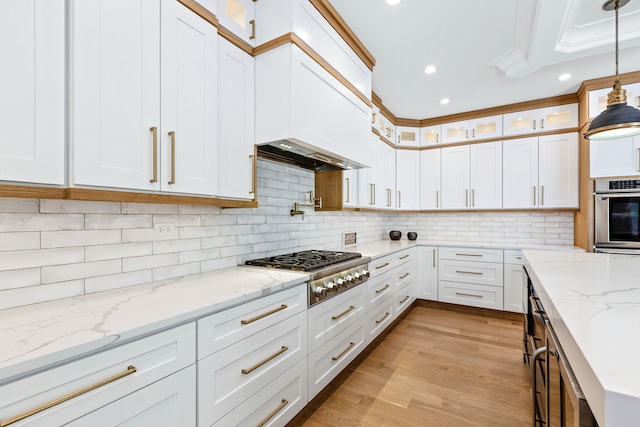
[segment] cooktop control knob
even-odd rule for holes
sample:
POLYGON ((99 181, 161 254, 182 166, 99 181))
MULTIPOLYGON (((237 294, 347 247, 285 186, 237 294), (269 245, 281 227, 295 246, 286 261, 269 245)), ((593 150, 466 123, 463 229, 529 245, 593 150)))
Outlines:
POLYGON ((326 286, 327 291, 330 292, 336 292, 338 289, 338 284, 337 284, 334 282, 329 282, 326 286))
POLYGON ((313 291, 313 293, 317 296, 321 297, 325 297, 327 293, 327 288, 323 286, 317 286, 313 291))
POLYGON ((362 275, 366 277, 370 277, 370 271, 369 271, 365 269, 363 269, 361 273, 362 275))
POLYGON ((355 272, 353 275, 353 276, 356 280, 360 279, 361 275, 360 272, 355 272))
POLYGON ((346 278, 345 278, 348 283, 352 283, 355 280, 353 276, 351 275, 347 275, 346 278))
POLYGON ((336 279, 335 282, 338 286, 346 287, 347 285, 346 281, 342 278, 338 278, 340 279, 336 279))

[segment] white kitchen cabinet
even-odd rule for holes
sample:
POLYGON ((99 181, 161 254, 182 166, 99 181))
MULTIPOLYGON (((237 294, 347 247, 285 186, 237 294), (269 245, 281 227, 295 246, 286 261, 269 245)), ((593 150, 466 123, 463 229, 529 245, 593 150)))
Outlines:
POLYGON ((64 157, 65 151, 65 1, 61 0, 43 1, 4 1, 0 7, 0 48, 3 58, 3 65, 0 69, 0 114, 2 118, 2 136, 0 140, 0 180, 42 184, 64 185, 65 181, 64 157))
POLYGON ((360 207, 369 208, 374 208, 377 203, 383 202, 376 200, 376 194, 380 191, 381 171, 384 170, 384 161, 381 156, 381 144, 384 144, 375 133, 371 132, 368 138, 368 150, 370 153, 370 167, 358 169, 358 198, 360 207))
POLYGON ((72 145, 72 184, 208 195, 215 195, 216 177, 215 162, 217 137, 217 29, 179 3, 154 1, 118 3, 93 0, 72 2, 71 45, 71 109, 70 137, 72 145))
POLYGON ((504 310, 518 313, 522 313, 522 308, 523 288, 522 284, 523 278, 523 263, 522 252, 519 250, 504 250, 504 310))
POLYGON ((416 210, 420 209, 420 152, 415 150, 396 150, 396 174, 397 196, 397 210, 416 210))
POLYGON ((441 143, 441 132, 442 130, 441 125, 436 125, 420 128, 420 146, 429 146, 436 145, 441 143))
POLYGON ((415 299, 414 294, 414 281, 403 282, 403 283, 394 295, 394 311, 393 320, 397 319, 405 310, 409 308, 415 299))
POLYGON ((384 191, 380 200, 383 200, 383 204, 380 207, 384 209, 394 209, 396 205, 396 153, 394 148, 381 141, 379 146, 381 150, 380 152, 384 163, 384 168, 382 174, 382 179, 380 187, 384 191))
POLYGON ((442 143, 454 143, 468 141, 494 138, 502 136, 502 115, 492 116, 458 122, 447 123, 442 125, 442 143))
POLYGON ((502 207, 502 142, 486 143, 442 148, 442 184, 442 209, 494 209, 502 207))
POLYGON ((396 126, 396 145, 400 147, 420 147, 420 129, 415 127, 396 126))
POLYGON ((217 6, 218 12, 216 15, 220 24, 244 41, 252 46, 255 46, 255 32, 256 28, 255 11, 255 0, 217 0, 217 6))
POLYGON ((359 186, 358 182, 359 174, 358 170, 352 169, 343 171, 343 206, 348 207, 355 207, 359 206, 358 201, 358 192, 359 186))
POLYGON ((503 146, 504 153, 503 172, 503 208, 577 208, 579 195, 578 158, 578 133, 561 134, 526 138, 504 141, 503 146))
POLYGON ((226 198, 241 199, 255 199, 254 181, 255 167, 254 142, 255 138, 254 129, 254 61, 252 56, 241 50, 222 37, 218 37, 218 115, 217 196, 226 198))
POLYGON ((441 205, 441 149, 420 150, 420 208, 424 210, 430 210, 439 209, 441 205))
POLYGON ((574 103, 564 105, 524 111, 516 112, 503 115, 503 132, 504 136, 518 135, 549 131, 578 127, 578 104, 574 103))
POLYGON ((419 271, 418 274, 419 280, 417 297, 421 299, 438 301, 438 266, 437 268, 438 251, 438 247, 421 246, 417 248, 418 250, 418 267, 419 271))
POLYGON ((255 57, 256 86, 255 97, 256 144, 262 144, 291 139, 302 146, 315 150, 319 156, 326 155, 343 159, 356 165, 369 166, 370 107, 350 91, 337 79, 295 45, 287 44, 271 50, 255 57))
MULTIPOLYGON (((594 118, 607 108, 608 93, 612 91, 612 86, 588 92, 588 110, 589 118, 594 118)), ((626 84, 622 86, 622 89, 626 90, 627 104, 640 109, 640 83, 636 83, 626 84)))
POLYGON ((636 136, 612 140, 590 140, 590 178, 612 177, 640 176, 640 137, 636 136))
POLYGON ((381 113, 379 112, 377 115, 376 129, 377 129, 381 137, 385 138, 390 142, 395 142, 396 129, 392 122, 381 113))

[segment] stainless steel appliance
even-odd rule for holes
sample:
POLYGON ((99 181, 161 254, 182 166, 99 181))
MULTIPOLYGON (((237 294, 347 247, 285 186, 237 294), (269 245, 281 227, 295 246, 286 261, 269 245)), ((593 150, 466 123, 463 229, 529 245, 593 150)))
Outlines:
POLYGON ((595 185, 595 248, 596 252, 640 254, 640 180, 596 180, 595 185))
POLYGON ((597 424, 583 393, 553 330, 543 306, 529 277, 525 267, 525 284, 528 297, 528 302, 524 326, 524 359, 530 370, 530 374, 533 418, 531 423, 535 427, 596 427, 597 424))
POLYGON ((367 281, 370 274, 368 268, 370 257, 363 257, 360 253, 335 251, 315 250, 309 250, 294 253, 245 261, 245 265, 307 272, 312 276, 309 283, 308 304, 311 306, 367 281))

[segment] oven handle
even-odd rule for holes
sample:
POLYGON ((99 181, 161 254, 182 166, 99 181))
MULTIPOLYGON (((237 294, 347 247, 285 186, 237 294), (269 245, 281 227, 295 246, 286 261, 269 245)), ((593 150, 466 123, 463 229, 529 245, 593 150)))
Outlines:
POLYGON ((545 345, 545 347, 541 347, 535 350, 532 356, 531 361, 530 373, 531 377, 532 385, 532 413, 533 421, 532 426, 538 425, 536 417, 537 403, 537 396, 536 398, 537 390, 536 359, 549 350, 545 345))
POLYGON ((599 200, 604 201, 610 198, 617 198, 640 197, 640 192, 636 191, 632 192, 612 193, 597 193, 595 194, 598 199, 599 200))

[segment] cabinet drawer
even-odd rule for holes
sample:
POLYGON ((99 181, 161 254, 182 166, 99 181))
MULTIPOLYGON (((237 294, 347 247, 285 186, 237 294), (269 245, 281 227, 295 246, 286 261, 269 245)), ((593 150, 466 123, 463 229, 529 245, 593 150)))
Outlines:
POLYGON ((15 425, 44 426, 62 425, 161 379, 190 365, 195 362, 195 323, 190 323, 119 346, 15 381, 0 387, 0 393, 3 397, 0 403, 0 422, 60 398, 111 378, 115 379, 92 391, 80 395, 29 417, 24 422, 15 425), (127 367, 135 367, 135 371, 127 367))
POLYGON ((308 401, 307 396, 307 361, 304 359, 228 414, 213 425, 217 427, 240 426, 283 426, 305 407, 308 401))
POLYGON ((210 425, 229 412, 307 356, 306 325, 306 313, 300 313, 226 348, 198 361, 198 425, 210 425))
POLYGON ((394 298, 389 298, 368 314, 366 322, 367 344, 374 340, 393 320, 395 300, 394 298))
POLYGON ((382 257, 371 261, 369 264, 370 276, 372 278, 384 273, 393 269, 395 260, 392 254, 388 256, 382 257))
POLYGON ((365 314, 365 285, 360 285, 310 308, 307 313, 308 323, 308 344, 309 352, 312 352, 347 328, 351 323, 365 314))
POLYGON ((438 274, 439 280, 481 284, 503 287, 503 263, 497 263, 480 262, 466 261, 440 260, 439 265, 439 270, 438 274))
POLYGON ((395 287, 395 279, 393 270, 367 281, 367 296, 368 306, 371 307, 386 300, 394 291, 395 287))
POLYGON ((516 264, 523 265, 523 260, 522 251, 520 250, 504 250, 504 263, 512 264, 516 264))
POLYGON ((214 314, 197 321, 198 335, 198 359, 201 359, 281 321, 298 313, 306 311, 307 307, 307 284, 299 286, 269 295, 264 297, 214 314))
POLYGON ((439 281, 438 285, 439 301, 463 305, 473 306, 501 310, 503 309, 503 290, 501 287, 462 283, 439 281))
POLYGON ((365 328, 364 318, 360 318, 347 329, 314 352, 308 356, 308 396, 310 400, 336 377, 365 347, 365 328))
POLYGON ((406 282, 416 280, 416 269, 414 263, 407 263, 395 268, 394 270, 396 286, 396 289, 403 286, 406 282))
POLYGON ((396 267, 402 264, 410 261, 414 259, 415 258, 413 249, 409 249, 401 251, 395 254, 394 255, 394 266, 396 267))
POLYGON ((414 300, 413 295, 413 281, 409 281, 411 282, 406 283, 403 287, 396 292, 394 296, 394 319, 409 307, 414 300))
POLYGON ((439 247, 439 259, 458 260, 485 262, 503 262, 503 250, 501 249, 463 248, 465 247, 439 247))

